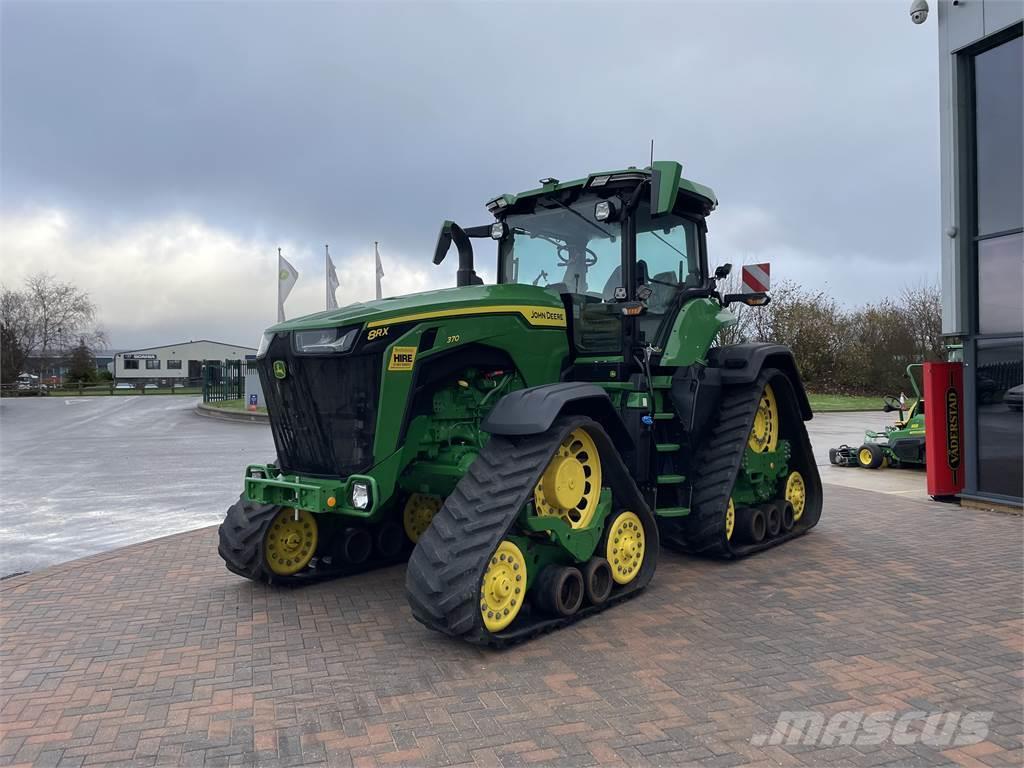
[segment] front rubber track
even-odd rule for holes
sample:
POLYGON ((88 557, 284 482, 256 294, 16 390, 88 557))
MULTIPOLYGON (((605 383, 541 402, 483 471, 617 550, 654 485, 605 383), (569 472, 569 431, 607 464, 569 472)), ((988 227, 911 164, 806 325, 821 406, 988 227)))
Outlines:
MULTIPOLYGON (((281 506, 257 504, 245 498, 244 494, 227 510, 226 517, 218 529, 218 553, 225 562, 227 569, 238 575, 251 580, 279 586, 298 586, 333 578, 360 573, 403 562, 408 557, 408 547, 404 547, 397 557, 388 559, 371 557, 363 563, 356 565, 346 564, 326 565, 321 557, 315 557, 311 565, 298 573, 290 576, 273 574, 265 564, 263 544, 267 529, 281 506)), ((330 527, 326 526, 319 530, 318 553, 330 543, 330 527)), ((318 526, 324 521, 324 516, 317 515, 318 526)), ((332 521, 339 530, 343 521, 332 521)))
POLYGON ((419 540, 409 560, 406 576, 407 597, 415 618, 427 627, 478 645, 505 646, 563 626, 637 594, 653 578, 659 546, 656 521, 609 438, 597 422, 583 417, 562 417, 544 434, 520 437, 492 436, 419 540), (479 607, 479 593, 482 577, 493 552, 510 531, 561 441, 574 429, 584 427, 597 443, 605 485, 611 488, 615 510, 628 509, 640 516, 647 539, 645 560, 638 575, 630 584, 617 588, 607 602, 599 606, 587 606, 569 618, 552 618, 524 608, 510 627, 496 634, 485 629, 479 607))
POLYGON ((717 421, 698 457, 692 491, 691 512, 687 517, 661 520, 662 535, 667 545, 689 553, 728 558, 749 555, 775 546, 805 533, 818 522, 822 508, 822 485, 808 436, 791 381, 779 369, 765 368, 752 384, 728 387, 723 394, 717 421), (766 384, 772 384, 779 410, 780 438, 791 441, 789 469, 801 472, 807 489, 807 504, 803 515, 793 530, 757 544, 733 546, 725 537, 724 518, 729 499, 736 482, 760 398, 766 384))

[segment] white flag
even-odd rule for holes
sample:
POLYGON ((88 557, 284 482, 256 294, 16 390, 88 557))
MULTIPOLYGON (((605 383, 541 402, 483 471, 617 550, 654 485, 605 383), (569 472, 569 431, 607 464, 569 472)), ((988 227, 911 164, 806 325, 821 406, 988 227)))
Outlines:
POLYGON ((340 285, 334 264, 329 254, 328 246, 325 244, 326 274, 326 309, 329 310, 338 308, 335 292, 340 285))
POLYGON ((278 282, 278 322, 285 321, 284 302, 292 290, 298 278, 299 274, 295 268, 282 256, 279 247, 278 282))
POLYGON ((376 277, 376 299, 382 299, 382 286, 381 279, 384 275, 384 273, 380 257, 377 240, 375 243, 375 255, 376 277))

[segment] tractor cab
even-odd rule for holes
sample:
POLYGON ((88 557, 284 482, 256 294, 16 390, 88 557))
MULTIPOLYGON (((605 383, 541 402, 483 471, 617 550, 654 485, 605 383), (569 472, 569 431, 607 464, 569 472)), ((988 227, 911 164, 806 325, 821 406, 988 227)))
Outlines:
MULTIPOLYGON (((440 263, 453 240, 460 251, 459 286, 478 283, 469 238, 491 238, 497 242, 497 283, 537 286, 561 297, 570 319, 569 331, 576 358, 606 358, 627 355, 638 346, 664 350, 683 304, 692 299, 719 299, 714 282, 728 272, 708 273, 705 220, 718 203, 712 190, 683 178, 677 162, 655 162, 651 167, 593 174, 567 183, 551 178, 541 180, 542 187, 516 195, 502 195, 486 204, 496 221, 491 225, 463 230, 452 222, 444 222, 434 261, 440 263)), ((765 304, 767 296, 746 296, 742 299, 765 304)))

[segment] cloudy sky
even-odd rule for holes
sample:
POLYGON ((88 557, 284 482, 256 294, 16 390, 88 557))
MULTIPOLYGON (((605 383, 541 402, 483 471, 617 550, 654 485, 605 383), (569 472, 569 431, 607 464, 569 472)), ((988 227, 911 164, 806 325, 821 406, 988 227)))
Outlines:
POLYGON ((442 218, 478 225, 489 218, 482 203, 497 194, 531 188, 540 177, 573 178, 595 170, 646 164, 652 136, 658 158, 682 161, 685 175, 715 188, 721 205, 710 221, 711 263, 772 261, 774 276, 830 289, 845 304, 874 300, 907 284, 938 280, 939 243, 937 46, 934 17, 920 28, 909 21, 908 1, 522 4, 516 3, 23 3, 3 1, 0 11, 0 280, 15 286, 30 272, 47 269, 91 292, 113 347, 133 347, 204 338, 251 344, 275 317, 277 246, 302 273, 287 306, 289 317, 323 309, 323 243, 330 243, 341 279, 340 304, 373 296, 373 240, 380 240, 389 295, 454 284, 454 267, 433 268, 429 256, 442 218))

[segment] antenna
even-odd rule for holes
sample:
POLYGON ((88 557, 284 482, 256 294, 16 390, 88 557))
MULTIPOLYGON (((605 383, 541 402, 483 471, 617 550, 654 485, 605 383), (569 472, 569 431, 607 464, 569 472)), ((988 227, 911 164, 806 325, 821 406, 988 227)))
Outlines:
POLYGON ((650 163, 653 170, 654 146, 654 138, 652 138, 650 144, 650 163))

